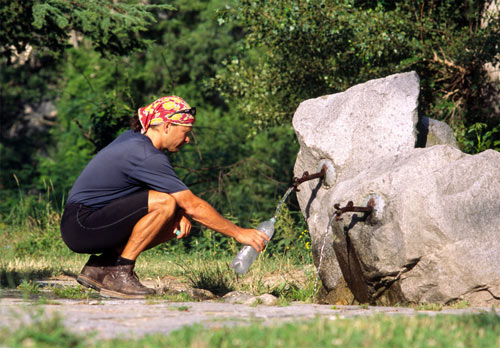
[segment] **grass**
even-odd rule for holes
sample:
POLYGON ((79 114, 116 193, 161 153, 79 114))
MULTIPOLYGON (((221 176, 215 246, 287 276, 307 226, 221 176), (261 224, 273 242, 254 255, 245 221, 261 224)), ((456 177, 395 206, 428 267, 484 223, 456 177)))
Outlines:
POLYGON ((462 309, 470 307, 470 303, 465 300, 459 300, 452 303, 447 304, 435 303, 428 303, 406 304, 397 304, 396 307, 408 307, 413 309, 417 311, 437 311, 437 312, 448 309, 462 309))
POLYGON ((205 289, 210 291, 217 296, 222 296, 234 290, 235 288, 235 278, 234 273, 229 266, 230 265, 215 259, 210 262, 200 262, 197 267, 190 267, 180 264, 179 266, 181 267, 184 274, 194 288, 205 289))
POLYGON ((176 294, 168 294, 154 295, 147 298, 147 303, 152 305, 160 303, 163 301, 174 302, 193 302, 198 301, 192 297, 188 294, 183 292, 176 294))
POLYGON ((95 299, 100 299, 100 295, 96 291, 78 285, 74 286, 52 287, 51 291, 56 298, 77 299, 88 299, 86 300, 95 299))
POLYGON ((190 306, 182 305, 180 306, 176 306, 170 307, 171 310, 182 311, 188 311, 190 308, 190 306))
POLYGON ((44 313, 40 308, 30 309, 29 313, 32 323, 23 325, 16 329, 5 327, 0 329, 0 346, 5 347, 85 347, 85 339, 69 331, 63 326, 61 318, 58 316, 47 318, 44 313))
MULTIPOLYGON (((229 267, 233 255, 223 254, 214 256, 199 254, 172 254, 166 255, 152 251, 148 251, 142 254, 138 260, 136 270, 141 279, 148 279, 161 283, 164 276, 172 276, 176 278, 187 286, 208 290, 219 296, 235 290, 251 292, 256 295, 270 293, 287 301, 297 301, 310 302, 314 300, 313 292, 314 274, 312 265, 304 265, 293 263, 294 259, 263 256, 256 261, 248 273, 243 276, 237 276, 229 267)), ((62 278, 67 279, 76 278, 88 256, 75 254, 63 255, 56 255, 51 248, 46 254, 33 258, 28 255, 20 256, 5 253, 0 255, 0 287, 6 289, 17 289, 34 294, 37 280, 52 278, 62 278)), ((49 289, 55 297, 62 298, 85 299, 94 298, 96 294, 79 286, 75 282, 74 286, 60 287, 54 287, 49 289)), ((166 295, 155 296, 155 300, 182 301, 194 301, 188 294, 166 295)))
MULTIPOLYGON (((273 327, 267 327, 257 324, 246 327, 214 329, 205 329, 199 326, 182 329, 168 336, 154 336, 145 338, 139 341, 141 345, 179 347, 328 347, 336 346, 343 347, 486 347, 496 347, 500 342, 498 336, 500 325, 498 316, 490 314, 483 314, 474 316, 454 317, 439 316, 434 318, 421 316, 413 317, 398 317, 378 316, 374 318, 357 318, 332 321, 321 319, 305 322, 285 324, 273 327)), ((120 341, 110 341, 109 347, 120 344, 120 341)))
MULTIPOLYGON (((39 310, 31 310, 32 323, 16 328, 0 328, 0 346, 11 347, 126 347, 194 347, 198 348, 219 347, 344 347, 397 348, 416 347, 438 347, 442 348, 469 347, 491 348, 500 346, 500 317, 495 313, 455 316, 440 315, 432 316, 393 316, 379 315, 370 317, 319 319, 268 326, 258 322, 249 325, 234 327, 205 328, 200 325, 185 327, 168 335, 150 335, 137 339, 96 340, 90 335, 80 336, 69 331, 63 325, 59 316, 47 317, 39 310)), ((188 311, 189 306, 179 306, 171 310, 188 311)))

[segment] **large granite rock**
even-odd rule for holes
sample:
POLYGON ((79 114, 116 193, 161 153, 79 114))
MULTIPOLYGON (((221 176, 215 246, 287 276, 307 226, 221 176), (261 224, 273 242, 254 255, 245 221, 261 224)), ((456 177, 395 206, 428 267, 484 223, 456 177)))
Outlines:
MULTIPOLYGON (((304 171, 314 172, 324 164, 329 168, 326 179, 307 182, 301 185, 297 196, 311 233, 314 259, 326 292, 343 293, 342 285, 346 283, 357 301, 386 304, 402 302, 434 302, 447 303, 462 299, 478 304, 486 305, 500 302, 500 153, 490 150, 474 156, 464 154, 458 150, 450 129, 443 123, 423 118, 418 123, 417 106, 419 83, 417 73, 411 72, 371 81, 351 88, 344 92, 303 102, 294 114, 293 124, 301 146, 295 166, 295 176, 301 176, 304 171), (366 206, 371 197, 375 203, 375 212, 369 216, 362 213, 345 213, 339 221, 334 220, 334 203, 343 206, 350 200, 357 206, 366 206)), ((338 296, 329 296, 339 301, 338 296)))

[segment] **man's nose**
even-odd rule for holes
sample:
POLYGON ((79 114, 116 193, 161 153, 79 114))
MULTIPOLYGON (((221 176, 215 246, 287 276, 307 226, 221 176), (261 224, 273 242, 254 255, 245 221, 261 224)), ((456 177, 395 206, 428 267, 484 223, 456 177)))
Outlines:
POLYGON ((189 136, 186 136, 185 141, 186 145, 187 144, 191 141, 190 140, 189 136))

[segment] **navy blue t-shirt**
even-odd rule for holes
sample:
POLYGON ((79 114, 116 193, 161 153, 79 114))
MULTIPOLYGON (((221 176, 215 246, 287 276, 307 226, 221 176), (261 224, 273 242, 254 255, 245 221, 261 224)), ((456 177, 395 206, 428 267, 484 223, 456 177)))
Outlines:
POLYGON ((70 192, 67 203, 79 203, 94 208, 100 208, 119 198, 129 195, 140 190, 150 189, 161 192, 173 193, 189 189, 177 176, 167 155, 154 147, 150 139, 142 134, 130 130, 125 132, 103 149, 88 163, 74 184, 70 192))

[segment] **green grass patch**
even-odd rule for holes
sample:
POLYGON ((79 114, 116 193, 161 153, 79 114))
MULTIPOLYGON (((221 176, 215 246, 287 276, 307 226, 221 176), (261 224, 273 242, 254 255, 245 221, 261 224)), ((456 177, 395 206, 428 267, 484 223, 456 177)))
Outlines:
POLYGON ((58 298, 75 299, 89 300, 90 299, 101 299, 100 295, 95 291, 78 285, 76 286, 53 287, 49 290, 51 290, 52 294, 58 298))
MULTIPOLYGON (((133 347, 195 347, 199 348, 212 347, 264 347, 268 348, 281 347, 378 347, 383 348, 396 347, 400 348, 413 347, 438 347, 442 348, 471 347, 491 348, 500 346, 500 317, 494 312, 458 316, 446 315, 426 316, 422 315, 412 316, 391 316, 381 315, 333 320, 319 319, 275 325, 270 327, 257 323, 246 326, 235 327, 205 328, 200 325, 185 327, 168 335, 151 335, 138 339, 125 339, 97 340, 90 335, 80 336, 72 333, 63 326, 61 318, 57 317, 46 318, 40 310, 33 313, 33 322, 16 329, 8 328, 0 328, 0 345, 8 347, 118 347, 122 348, 133 347)), ((171 309, 183 311, 189 310, 189 306, 181 306, 171 309)))
POLYGON ((182 305, 181 306, 177 306, 169 307, 169 309, 179 311, 187 311, 191 308, 190 306, 182 305))
POLYGON ((201 261, 197 267, 190 267, 187 265, 179 265, 183 270, 184 274, 194 288, 210 290, 214 294, 218 296, 222 296, 234 290, 235 288, 235 277, 234 272, 230 267, 228 263, 213 258, 211 261, 201 261))
POLYGON ((173 302, 195 302, 196 300, 188 294, 184 292, 180 292, 182 293, 170 294, 169 293, 158 295, 154 295, 147 298, 147 303, 150 304, 156 304, 160 303, 164 301, 173 302))
MULTIPOLYGON (((248 273, 243 276, 237 276, 229 266, 233 255, 175 254, 165 255, 155 252, 146 252, 140 256, 137 262, 136 270, 141 280, 149 280, 161 284, 163 277, 168 276, 174 277, 187 286, 208 290, 221 297, 228 292, 236 290, 250 292, 256 295, 270 293, 280 298, 282 303, 294 301, 313 302, 315 297, 313 293, 315 274, 313 265, 302 265, 290 256, 280 257, 263 255, 256 260, 248 273)), ((0 255, 0 289, 15 289, 33 293, 36 289, 28 289, 35 286, 35 281, 56 278, 70 280, 76 277, 87 260, 89 255, 72 254, 65 256, 57 255, 53 250, 51 255, 44 255, 34 258, 27 256, 19 256, 7 257, 0 255)), ((94 298, 97 293, 85 289, 77 285, 75 280, 75 286, 68 286, 60 288, 53 287, 45 289, 51 292, 53 297, 81 299, 94 298)), ((155 301, 165 300, 179 302, 195 300, 188 295, 182 293, 177 295, 167 294, 154 296, 155 301)))
MULTIPOLYGON (((366 318, 345 319, 333 321, 321 319, 307 322, 285 324, 274 327, 267 327, 257 324, 246 327, 211 329, 205 329, 199 326, 185 328, 166 336, 149 337, 138 341, 139 345, 179 347, 330 347, 444 347, 497 347, 500 342, 498 334, 500 329, 499 316, 492 314, 479 314, 481 315, 427 317, 423 316, 410 317, 394 316, 378 316, 366 318)), ((120 341, 111 341, 108 346, 113 347, 120 344, 120 341)))
POLYGON ((34 310, 30 310, 30 315, 32 320, 31 324, 23 325, 16 329, 12 329, 5 327, 0 329, 0 346, 7 347, 86 347, 88 339, 82 337, 67 330, 62 323, 62 319, 58 316, 46 317, 41 309, 38 308, 34 310))

